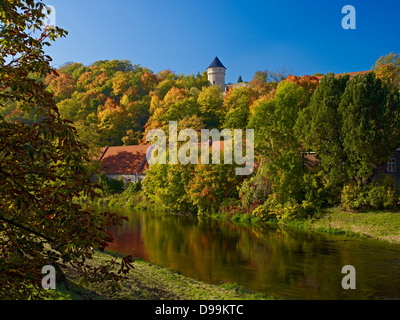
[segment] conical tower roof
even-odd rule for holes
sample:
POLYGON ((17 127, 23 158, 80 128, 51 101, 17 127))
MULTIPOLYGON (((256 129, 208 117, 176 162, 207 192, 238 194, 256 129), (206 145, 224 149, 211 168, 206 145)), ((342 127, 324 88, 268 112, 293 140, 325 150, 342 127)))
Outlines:
POLYGON ((221 62, 218 57, 215 57, 215 58, 211 63, 207 69, 212 68, 222 68, 226 69, 224 65, 221 62))

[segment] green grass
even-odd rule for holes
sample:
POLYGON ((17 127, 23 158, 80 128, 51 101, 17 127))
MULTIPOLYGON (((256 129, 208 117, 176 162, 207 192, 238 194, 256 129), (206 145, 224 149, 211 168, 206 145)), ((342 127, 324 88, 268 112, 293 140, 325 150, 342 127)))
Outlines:
POLYGON ((262 219, 261 217, 256 217, 250 214, 235 214, 231 219, 233 222, 245 224, 257 224, 261 223, 262 219))
POLYGON ((307 231, 312 230, 312 227, 309 220, 282 220, 272 219, 267 221, 268 224, 272 226, 276 226, 281 227, 292 229, 307 231))
POLYGON ((334 233, 345 233, 351 235, 356 235, 356 234, 392 242, 400 243, 400 212, 378 211, 356 212, 347 212, 342 210, 338 207, 326 209, 321 216, 311 221, 310 224, 313 230, 334 233))
POLYGON ((73 282, 69 282, 67 285, 64 283, 60 283, 56 285, 56 290, 48 290, 49 296, 47 300, 104 300, 104 297, 84 288, 84 287, 80 286, 73 282))
MULTIPOLYGON (((175 272, 169 269, 157 266, 142 260, 135 260, 134 265, 134 269, 130 271, 116 292, 110 291, 104 284, 78 285, 79 277, 71 272, 66 271, 69 281, 68 288, 63 285, 58 285, 56 290, 50 292, 50 299, 55 300, 85 300, 89 299, 114 300, 223 300, 257 300, 272 299, 260 293, 247 293, 242 287, 237 284, 231 284, 215 285, 206 283, 183 276, 180 272, 175 272)), ((99 264, 110 256, 103 253, 96 253, 94 261, 94 264, 99 264)))
POLYGON ((339 207, 324 209, 317 215, 312 218, 305 220, 283 220, 271 219, 266 222, 269 226, 283 228, 307 231, 314 231, 337 235, 343 235, 351 237, 363 237, 379 239, 395 243, 400 243, 400 212, 378 211, 356 212, 349 212, 345 211, 339 207))

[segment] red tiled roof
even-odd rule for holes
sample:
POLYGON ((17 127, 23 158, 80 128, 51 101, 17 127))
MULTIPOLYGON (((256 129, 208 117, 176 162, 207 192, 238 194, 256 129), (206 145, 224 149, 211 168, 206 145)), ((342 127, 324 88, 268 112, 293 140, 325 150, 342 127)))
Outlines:
MULTIPOLYGON (((125 175, 143 174, 150 167, 146 159, 146 155, 152 144, 140 145, 105 147, 102 151, 102 153, 99 159, 101 162, 101 168, 106 174, 125 175)), ((223 151, 225 142, 222 140, 220 141, 213 141, 213 149, 223 151)), ((198 145, 199 150, 198 151, 200 155, 200 150, 204 145, 209 146, 209 142, 201 143, 201 141, 198 145)))
POLYGON ((100 158, 102 170, 107 174, 128 174, 132 175, 137 173, 138 174, 142 173, 148 169, 148 164, 145 160, 147 151, 151 145, 139 145, 125 146, 107 147, 105 148, 101 157, 100 158))

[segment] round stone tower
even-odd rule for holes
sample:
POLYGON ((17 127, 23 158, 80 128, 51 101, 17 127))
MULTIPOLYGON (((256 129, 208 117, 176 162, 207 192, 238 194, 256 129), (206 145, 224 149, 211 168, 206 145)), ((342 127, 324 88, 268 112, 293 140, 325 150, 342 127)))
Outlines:
POLYGON ((211 63, 207 69, 208 79, 211 84, 214 85, 220 86, 224 91, 225 87, 225 73, 226 69, 219 59, 217 58, 219 57, 215 57, 215 58, 211 63))

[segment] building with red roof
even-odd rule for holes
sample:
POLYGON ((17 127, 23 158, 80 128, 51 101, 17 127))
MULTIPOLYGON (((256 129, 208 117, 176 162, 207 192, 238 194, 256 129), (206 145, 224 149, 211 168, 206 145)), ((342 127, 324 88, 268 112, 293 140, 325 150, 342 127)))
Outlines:
POLYGON ((109 179, 118 179, 122 177, 125 183, 130 182, 137 182, 143 180, 149 165, 147 161, 146 156, 149 151, 151 144, 146 145, 138 145, 105 147, 99 159, 101 162, 101 168, 109 179))

